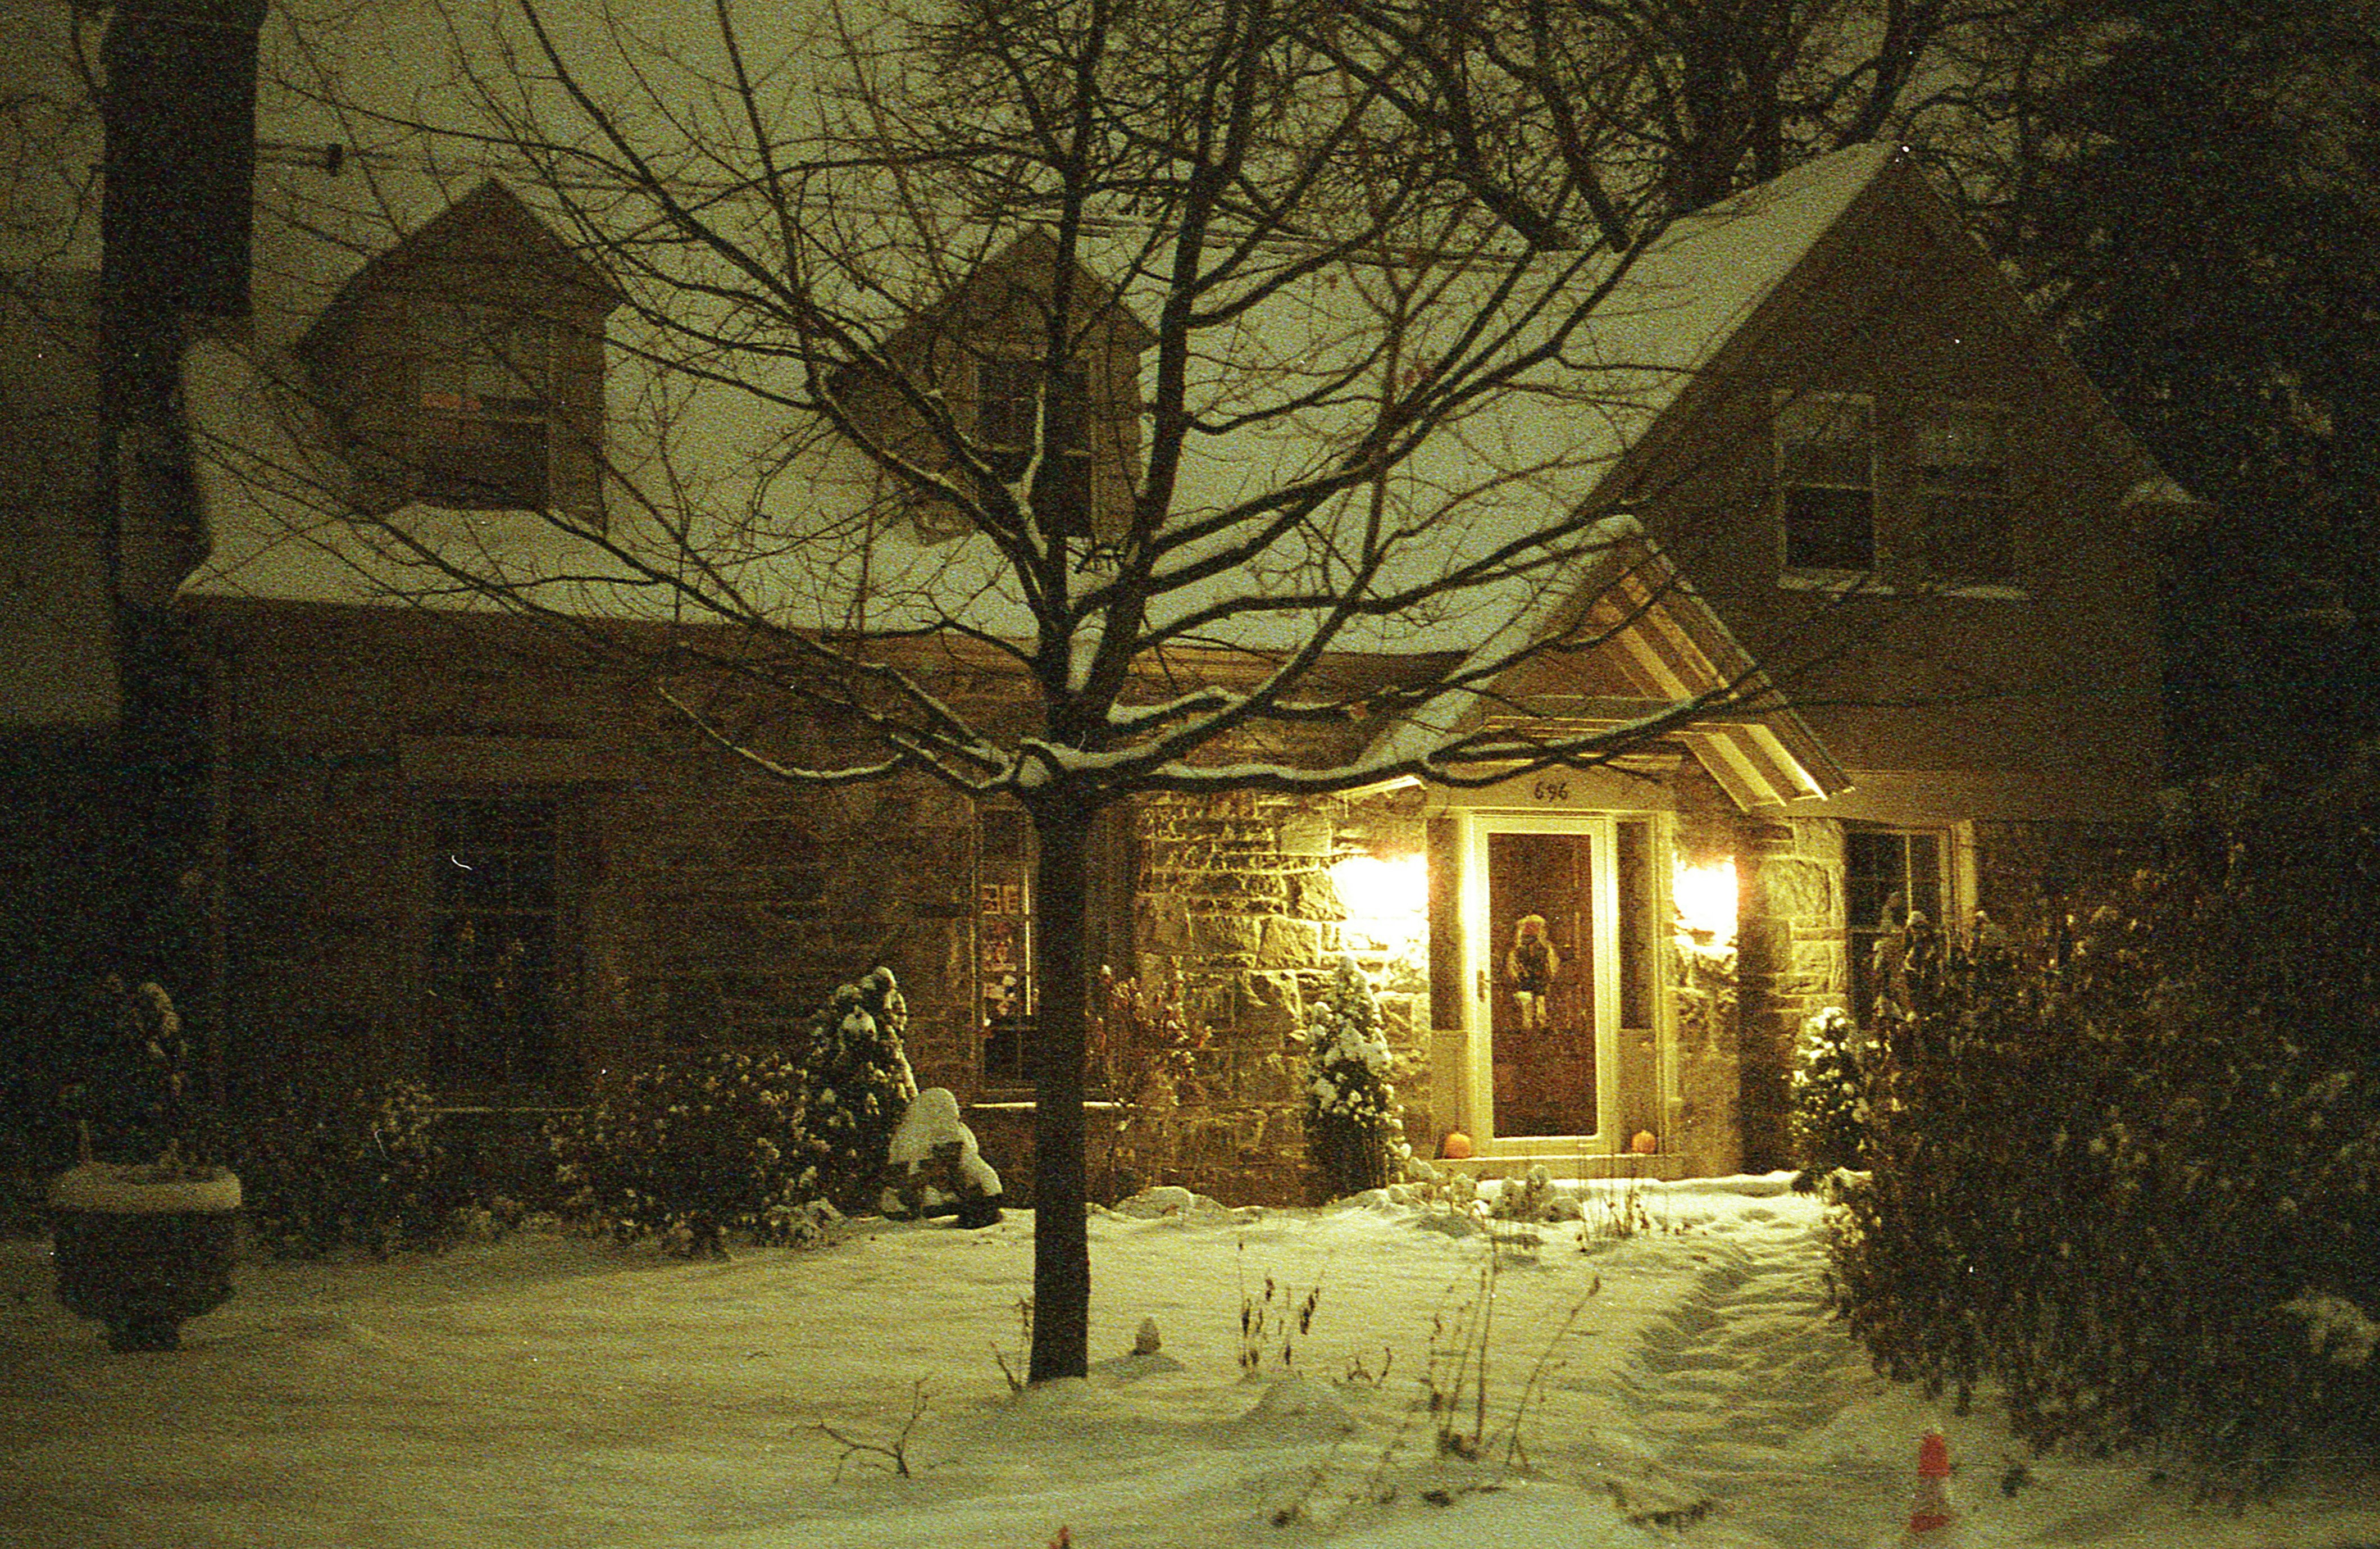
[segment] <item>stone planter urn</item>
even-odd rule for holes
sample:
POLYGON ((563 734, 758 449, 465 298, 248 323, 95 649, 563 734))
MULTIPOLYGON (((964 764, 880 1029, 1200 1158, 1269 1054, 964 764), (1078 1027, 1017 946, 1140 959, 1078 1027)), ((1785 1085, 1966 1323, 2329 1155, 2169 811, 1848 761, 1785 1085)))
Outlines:
POLYGON ((104 1323, 112 1348, 121 1351, 177 1349, 180 1323, 219 1308, 234 1292, 228 1275, 236 1258, 240 1188, 237 1177, 224 1168, 160 1163, 147 1166, 89 1161, 55 1179, 50 1193, 58 1299, 71 1311, 104 1323))

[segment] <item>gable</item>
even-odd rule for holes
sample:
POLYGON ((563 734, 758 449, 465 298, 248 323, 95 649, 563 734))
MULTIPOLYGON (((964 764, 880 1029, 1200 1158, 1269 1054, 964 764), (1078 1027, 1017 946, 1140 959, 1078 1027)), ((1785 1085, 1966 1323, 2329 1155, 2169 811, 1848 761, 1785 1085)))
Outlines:
POLYGON ((2018 399, 2085 433, 2094 457, 2139 501, 2179 505, 2189 501, 2134 436, 1905 152, 1886 155, 1800 254, 1743 311, 1616 467, 1605 488, 1642 502, 1679 477, 1678 443, 1702 418, 1732 404, 1782 388, 1863 391, 1881 381, 1937 396, 1988 396, 2018 399))

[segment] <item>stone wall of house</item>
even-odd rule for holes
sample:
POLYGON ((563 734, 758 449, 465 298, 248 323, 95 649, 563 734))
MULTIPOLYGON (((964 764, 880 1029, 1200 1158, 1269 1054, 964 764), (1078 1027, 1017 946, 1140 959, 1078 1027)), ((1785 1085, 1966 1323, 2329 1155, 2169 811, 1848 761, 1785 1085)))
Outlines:
POLYGON ((1795 1044, 1803 1020, 1826 1005, 1841 1005, 1849 985, 1843 873, 1845 848, 1843 823, 1834 819, 1753 815, 1741 816, 1734 824, 1740 883, 1741 1093, 1742 1167, 1759 1172, 1790 1165, 1790 1078, 1795 1044))
MULTIPOLYGON (((1665 981, 1672 999, 1676 1036, 1677 1103, 1659 1139, 1663 1152, 1680 1154, 1687 1175, 1723 1175, 1738 1171, 1742 1163, 1741 1117, 1743 1087, 1739 984, 1741 919, 1735 935, 1698 935, 1679 926, 1669 936, 1665 981)), ((1734 856, 1737 842, 1734 807, 1709 779, 1694 768, 1681 778, 1676 860, 1706 865, 1734 856)))
POLYGON ((911 1006, 910 1050, 922 1079, 967 1091, 976 1077, 972 1005, 974 818, 969 805, 922 781, 827 793, 789 787, 722 754, 674 712, 629 684, 524 658, 413 617, 261 612, 218 619, 228 1044, 235 1075, 307 1067, 436 1079, 419 975, 429 896, 428 804, 442 795, 541 794, 560 803, 565 912, 559 1095, 612 1068, 711 1045, 779 1045, 839 982, 883 961, 899 972, 911 1006))
MULTIPOLYGON (((1347 910, 1330 876, 1332 861, 1354 854, 1420 854, 1424 838, 1418 812, 1390 805, 1239 795, 1218 799, 1157 798, 1136 808, 1137 874, 1135 940, 1141 975, 1181 975, 1189 1013, 1208 1031, 1209 1043, 1175 1110, 1151 1117, 1164 1160, 1158 1181, 1180 1183, 1232 1202, 1290 1202, 1312 1196, 1303 1134, 1302 1031, 1342 953, 1354 946, 1343 927, 1347 910)), ((1435 1130, 1427 1100, 1427 1002, 1423 947, 1392 959, 1379 952, 1357 953, 1379 983, 1384 1023, 1395 1052, 1408 1134, 1423 1144, 1435 1130)))

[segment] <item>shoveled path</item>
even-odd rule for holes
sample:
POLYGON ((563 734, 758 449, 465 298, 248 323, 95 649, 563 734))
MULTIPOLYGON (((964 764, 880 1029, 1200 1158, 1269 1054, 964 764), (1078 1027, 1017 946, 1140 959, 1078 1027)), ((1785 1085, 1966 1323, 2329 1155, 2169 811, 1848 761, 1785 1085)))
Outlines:
POLYGON ((1670 1500, 1709 1501, 1709 1511, 1762 1541, 1822 1549, 1858 1549, 1872 1543, 1896 1493, 1906 1489, 1905 1465, 1847 1454, 1819 1434, 1851 1405, 1876 1392, 1878 1383, 1863 1350, 1825 1310, 1822 1229, 1799 1212, 1768 1215, 1755 1208, 1745 1230, 1709 1241, 1705 1273, 1680 1303, 1639 1331, 1637 1348, 1620 1371, 1654 1464, 1643 1475, 1670 1500))

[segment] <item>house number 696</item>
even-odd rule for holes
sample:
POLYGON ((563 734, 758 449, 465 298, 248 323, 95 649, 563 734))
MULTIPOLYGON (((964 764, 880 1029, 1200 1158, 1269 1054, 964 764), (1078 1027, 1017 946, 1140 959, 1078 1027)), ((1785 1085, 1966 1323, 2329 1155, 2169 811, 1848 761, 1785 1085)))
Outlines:
POLYGON ((1567 779, 1541 779, 1535 782, 1532 788, 1533 799, 1542 802, 1567 801, 1571 797, 1567 779))

